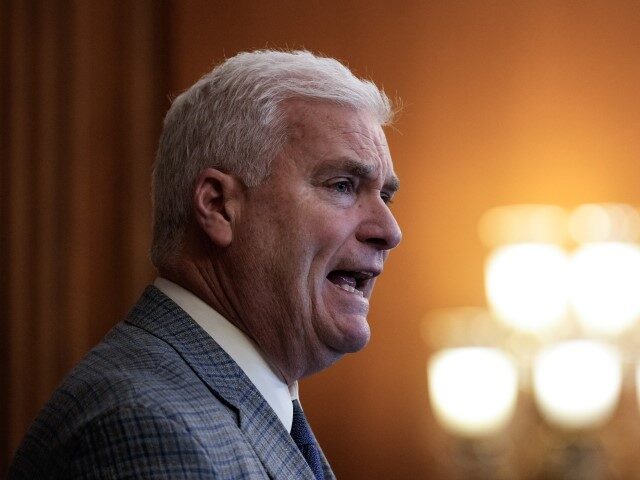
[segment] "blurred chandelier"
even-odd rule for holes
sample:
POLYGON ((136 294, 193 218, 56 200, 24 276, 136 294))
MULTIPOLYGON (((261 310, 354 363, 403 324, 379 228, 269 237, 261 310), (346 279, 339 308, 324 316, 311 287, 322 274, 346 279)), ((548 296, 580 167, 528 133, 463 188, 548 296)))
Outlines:
POLYGON ((640 310, 640 214, 633 206, 619 204, 587 204, 570 211, 550 205, 518 205, 493 208, 480 219, 479 232, 483 243, 491 249, 485 264, 485 288, 488 308, 459 308, 432 312, 423 324, 425 338, 433 350, 428 363, 428 389, 433 414, 442 427, 470 449, 477 464, 464 478, 574 478, 587 479, 616 478, 596 435, 611 419, 619 404, 627 369, 635 369, 636 388, 640 391, 640 368, 634 365, 638 348, 637 333, 640 310), (541 421, 555 434, 560 460, 549 461, 547 451, 541 454, 542 466, 534 473, 512 465, 508 467, 498 458, 504 450, 492 450, 491 455, 477 455, 479 447, 491 445, 522 411, 516 407, 523 393, 531 399, 534 419, 520 422, 529 426, 541 421))

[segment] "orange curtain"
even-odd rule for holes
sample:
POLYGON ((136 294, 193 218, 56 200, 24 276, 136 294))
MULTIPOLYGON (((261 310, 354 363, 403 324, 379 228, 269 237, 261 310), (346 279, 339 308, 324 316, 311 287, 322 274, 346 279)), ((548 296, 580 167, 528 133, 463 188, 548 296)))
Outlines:
POLYGON ((0 473, 4 470, 29 423, 65 373, 124 314, 153 273, 147 254, 150 236, 150 170, 166 101, 166 5, 154 0, 79 2, 3 0, 0 10, 0 132, 0 193, 0 359, 5 369, 0 378, 0 473))

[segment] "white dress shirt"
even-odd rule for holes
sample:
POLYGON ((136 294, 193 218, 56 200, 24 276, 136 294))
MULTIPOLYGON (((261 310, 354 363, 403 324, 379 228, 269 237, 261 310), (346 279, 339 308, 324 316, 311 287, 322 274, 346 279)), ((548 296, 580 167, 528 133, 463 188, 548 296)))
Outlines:
POLYGON ((293 415, 292 399, 298 399, 298 382, 288 385, 284 380, 269 364, 253 340, 202 300, 186 289, 164 278, 156 278, 154 285, 192 317, 240 367, 274 411, 287 430, 291 431, 293 415))

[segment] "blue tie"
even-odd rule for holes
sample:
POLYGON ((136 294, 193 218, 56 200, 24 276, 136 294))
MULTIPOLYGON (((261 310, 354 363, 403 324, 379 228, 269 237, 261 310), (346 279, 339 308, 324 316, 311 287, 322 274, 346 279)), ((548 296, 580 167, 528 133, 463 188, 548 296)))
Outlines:
POLYGON ((291 431, 291 436, 309 465, 317 480, 324 480, 324 476, 321 459, 317 444, 314 439, 309 425, 303 412, 299 402, 297 399, 293 401, 293 419, 291 431))

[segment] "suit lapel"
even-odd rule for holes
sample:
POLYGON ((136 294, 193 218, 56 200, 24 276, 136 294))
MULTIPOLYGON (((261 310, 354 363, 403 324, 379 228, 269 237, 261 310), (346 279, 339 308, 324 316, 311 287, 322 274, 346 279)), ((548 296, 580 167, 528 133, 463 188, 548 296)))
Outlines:
POLYGON ((137 305, 131 310, 126 321, 143 329, 169 343, 213 393, 236 411, 238 415, 239 427, 271 478, 288 478, 313 479, 314 477, 304 458, 275 413, 241 369, 217 343, 184 311, 155 287, 148 286, 137 305))

